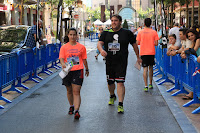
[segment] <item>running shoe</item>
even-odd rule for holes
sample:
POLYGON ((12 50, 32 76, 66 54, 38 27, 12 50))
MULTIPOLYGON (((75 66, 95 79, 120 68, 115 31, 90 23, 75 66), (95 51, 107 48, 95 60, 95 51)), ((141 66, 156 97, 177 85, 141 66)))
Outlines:
POLYGON ((69 108, 69 110, 68 114, 72 115, 74 112, 74 106, 73 106, 69 108))
POLYGON ((147 92, 148 92, 148 87, 144 87, 144 91, 147 92))
POLYGON ((76 112, 75 113, 74 119, 79 119, 80 117, 80 115, 78 111, 76 112))
POLYGON ((123 106, 118 105, 118 113, 124 113, 124 111, 123 106))
POLYGON ((149 84, 149 89, 153 89, 153 88, 152 84, 149 84))
POLYGON ((112 99, 111 97, 108 104, 110 105, 114 105, 115 100, 116 102, 116 97, 113 97, 112 99))

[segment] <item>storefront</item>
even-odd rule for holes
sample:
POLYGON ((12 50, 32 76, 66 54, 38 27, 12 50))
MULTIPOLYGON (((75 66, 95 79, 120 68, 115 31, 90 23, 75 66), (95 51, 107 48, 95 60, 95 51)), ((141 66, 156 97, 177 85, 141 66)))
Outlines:
POLYGON ((7 6, 4 5, 0 5, 0 26, 7 24, 6 23, 6 16, 5 11, 7 10, 7 6))

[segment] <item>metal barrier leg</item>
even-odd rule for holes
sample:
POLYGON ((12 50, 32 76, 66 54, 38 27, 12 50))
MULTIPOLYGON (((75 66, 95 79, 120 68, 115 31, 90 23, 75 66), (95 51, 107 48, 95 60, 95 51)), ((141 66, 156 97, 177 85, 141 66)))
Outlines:
POLYGON ((200 102, 200 100, 198 98, 194 97, 192 100, 187 103, 183 105, 183 107, 187 107, 193 104, 199 104, 200 102))
POLYGON ((177 96, 179 94, 184 93, 188 94, 188 92, 186 90, 182 89, 172 94, 171 96, 177 96))
POLYGON ((193 111, 192 110, 192 114, 196 114, 200 112, 200 107, 199 107, 193 111))
POLYGON ((6 93, 10 91, 16 91, 18 93, 23 93, 23 92, 16 88, 15 84, 15 80, 14 82, 11 86, 11 88, 3 92, 4 93, 6 93))
POLYGON ((158 72, 152 75, 155 77, 160 74, 162 73, 158 72))
POLYGON ((12 103, 13 102, 7 99, 2 96, 0 96, 0 100, 2 100, 8 103, 12 103))
POLYGON ((18 78, 18 85, 17 83, 16 87, 21 87, 28 90, 29 88, 21 83, 21 78, 22 77, 18 78))
POLYGON ((50 73, 53 73, 53 71, 49 70, 47 66, 48 65, 45 65, 45 69, 44 70, 50 73))
POLYGON ((29 78, 26 80, 22 82, 24 83, 29 80, 31 80, 37 83, 38 83, 40 82, 32 77, 32 73, 30 73, 29 78))
POLYGON ((152 73, 154 74, 159 73, 159 70, 158 70, 154 72, 152 73))
POLYGON ((34 70, 34 73, 33 78, 37 78, 41 80, 43 80, 43 78, 37 75, 37 70, 34 70))
POLYGON ((166 91, 166 92, 170 92, 174 90, 175 90, 175 86, 171 88, 166 91))
POLYGON ((45 72, 45 67, 43 67, 41 72, 40 72, 37 74, 44 73, 48 75, 52 75, 46 71, 45 72))
POLYGON ((0 109, 4 109, 5 108, 1 105, 0 104, 0 109))
POLYGON ((175 80, 175 86, 167 90, 167 92, 170 92, 176 89, 180 90, 180 86, 178 82, 178 81, 175 80))
POLYGON ((153 70, 156 70, 157 68, 156 64, 153 68, 153 70))
POLYGON ((165 80, 157 84, 160 85, 161 85, 166 82, 170 82, 170 83, 174 84, 174 82, 168 78, 165 79, 165 80))

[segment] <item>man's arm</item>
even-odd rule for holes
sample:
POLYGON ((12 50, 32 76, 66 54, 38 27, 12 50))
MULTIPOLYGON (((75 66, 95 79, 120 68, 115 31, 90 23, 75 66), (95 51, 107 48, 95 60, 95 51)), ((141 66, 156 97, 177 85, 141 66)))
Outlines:
POLYGON ((135 42, 134 44, 132 44, 134 50, 137 57, 137 61, 140 65, 142 62, 142 61, 139 55, 139 51, 138 46, 135 42))
POLYGON ((98 41, 97 47, 102 56, 105 57, 107 56, 107 52, 103 49, 104 42, 102 41, 98 41))
POLYGON ((158 40, 155 41, 155 46, 158 46, 158 40))

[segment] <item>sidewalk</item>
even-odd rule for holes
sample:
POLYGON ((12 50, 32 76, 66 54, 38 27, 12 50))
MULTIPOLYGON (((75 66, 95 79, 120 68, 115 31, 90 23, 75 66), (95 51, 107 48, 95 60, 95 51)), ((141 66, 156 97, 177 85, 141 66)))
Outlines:
MULTIPOLYGON (((67 114, 69 106, 67 100, 65 87, 61 85, 61 80, 58 75, 58 71, 20 96, 13 100, 12 107, 6 112, 0 109, 0 133, 14 133, 12 132, 20 133, 64 133, 68 132, 85 133, 91 133, 95 132, 100 133, 109 133, 114 132, 119 133, 123 132, 128 133, 162 133, 178 133, 187 132, 191 133, 195 132, 194 128, 184 115, 182 118, 187 119, 182 123, 185 127, 181 127, 180 122, 178 123, 167 104, 160 92, 156 85, 154 83, 154 89, 147 93, 143 92, 143 87, 144 85, 142 75, 142 71, 137 71, 134 67, 136 60, 133 50, 130 46, 129 51, 129 58, 125 85, 126 89, 126 94, 124 104, 125 113, 120 116, 117 112, 117 100, 114 106, 108 106, 109 94, 107 87, 105 68, 105 63, 101 55, 97 61, 94 57, 97 51, 95 51, 97 42, 91 42, 88 38, 85 42, 88 54, 88 61, 90 73, 89 77, 85 77, 81 92, 82 102, 80 110, 81 117, 79 121, 74 121, 73 117, 67 114)), ((10 104, 6 104, 4 108, 9 108, 10 104)), ((176 104, 175 100, 171 100, 172 104, 176 104)), ((165 94, 168 95, 167 91, 165 94)))

